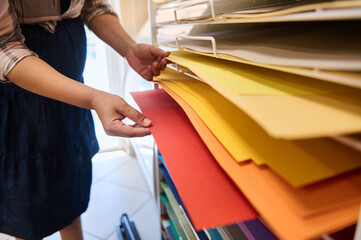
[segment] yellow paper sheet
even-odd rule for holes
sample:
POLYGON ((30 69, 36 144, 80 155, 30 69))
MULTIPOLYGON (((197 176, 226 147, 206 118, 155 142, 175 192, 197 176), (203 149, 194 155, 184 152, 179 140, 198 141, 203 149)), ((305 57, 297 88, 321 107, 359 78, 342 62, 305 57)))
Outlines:
POLYGON ((333 135, 347 134, 361 132, 361 90, 304 77, 227 61, 223 61, 185 52, 173 52, 168 59, 188 68, 209 85, 248 114, 272 136, 276 138, 293 139, 298 139, 322 137, 333 135))
MULTIPOLYGON (((178 77, 179 81, 162 81, 163 84, 183 98, 197 113, 232 156, 238 161, 242 160, 235 154, 235 150, 239 150, 243 153, 242 158, 246 155, 258 164, 266 164, 289 183, 296 187, 304 186, 319 181, 329 178, 361 166, 361 154, 357 151, 344 146, 328 138, 320 139, 294 141, 278 140, 271 137, 250 118, 235 106, 207 85, 201 82, 197 81, 171 70, 166 70, 167 75, 173 75, 172 80, 178 77), (230 141, 234 145, 227 145, 230 141)), ((164 79, 163 73, 159 79, 164 79)))
POLYGON ((357 209, 360 201, 361 193, 361 172, 359 171, 326 181, 322 183, 299 189, 292 188, 267 167, 261 167, 257 166, 251 162, 240 164, 236 163, 232 157, 225 149, 191 107, 181 98, 172 91, 165 85, 161 83, 162 87, 179 103, 186 113, 199 134, 219 164, 223 168, 262 216, 272 228, 279 237, 285 239, 306 239, 319 237, 324 234, 332 232, 356 222, 357 218, 357 209), (344 211, 344 207, 350 204, 353 206, 354 212, 344 211), (330 213, 338 215, 336 218, 331 218, 330 213), (271 191, 264 192, 263 189, 270 189, 271 191), (283 214, 275 214, 275 212, 283 212, 283 214))
POLYGON ((316 81, 313 79, 300 76, 287 74, 282 72, 269 70, 229 61, 222 61, 192 53, 186 52, 172 52, 172 54, 168 57, 170 61, 177 63, 188 68, 208 84, 215 88, 214 86, 219 86, 231 90, 234 94, 251 95, 273 95, 277 96, 284 95, 309 95, 343 92, 350 91, 350 88, 328 83, 321 81, 316 81))
MULTIPOLYGON (((221 60, 227 60, 250 65, 279 71, 303 76, 322 80, 334 83, 352 87, 361 88, 361 72, 353 72, 333 71, 318 69, 317 70, 308 68, 293 67, 289 67, 267 64, 259 63, 250 61, 240 58, 226 54, 220 53, 216 56, 212 54, 207 53, 203 53, 187 49, 183 50, 196 54, 210 57, 221 60)), ((168 43, 164 45, 169 46, 168 43)), ((172 52, 177 53, 178 52, 172 52)))

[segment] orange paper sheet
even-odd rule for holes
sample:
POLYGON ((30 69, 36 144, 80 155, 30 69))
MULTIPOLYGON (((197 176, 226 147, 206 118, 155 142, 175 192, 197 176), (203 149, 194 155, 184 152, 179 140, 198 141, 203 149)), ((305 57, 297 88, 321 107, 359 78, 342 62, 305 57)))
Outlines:
POLYGON ((285 182, 267 167, 261 167, 251 162, 243 163, 237 163, 232 157, 224 148, 190 106, 163 84, 160 84, 183 108, 205 143, 223 169, 225 170, 275 232, 282 239, 306 239, 319 237, 326 233, 330 233, 351 225, 357 221, 361 195, 361 171, 357 171, 320 183, 299 189, 293 188, 285 182))

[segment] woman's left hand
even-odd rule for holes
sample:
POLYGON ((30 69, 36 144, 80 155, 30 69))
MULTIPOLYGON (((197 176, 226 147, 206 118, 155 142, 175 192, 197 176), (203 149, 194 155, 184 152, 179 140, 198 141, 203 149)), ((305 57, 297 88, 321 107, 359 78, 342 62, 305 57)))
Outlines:
POLYGON ((170 52, 166 52, 154 46, 147 44, 141 44, 133 43, 129 48, 125 55, 126 58, 130 66, 141 76, 148 81, 152 81, 153 76, 158 76, 162 70, 164 70, 168 62, 165 58, 170 55, 170 52))

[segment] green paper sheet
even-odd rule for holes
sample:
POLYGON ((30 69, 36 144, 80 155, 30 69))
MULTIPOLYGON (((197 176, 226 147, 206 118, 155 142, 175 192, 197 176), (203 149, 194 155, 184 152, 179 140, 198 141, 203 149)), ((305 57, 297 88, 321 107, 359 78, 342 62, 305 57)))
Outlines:
MULTIPOLYGON (((166 182, 162 181, 160 183, 162 188, 164 191, 176 216, 178 220, 180 220, 182 223, 185 229, 187 234, 191 240, 196 240, 196 238, 186 218, 184 217, 179 208, 179 206, 174 196, 166 182)), ((179 221, 173 223, 176 225, 179 225, 179 221)), ((187 239, 189 238, 184 238, 187 239)))
MULTIPOLYGON (((160 196, 161 199, 166 209, 168 215, 171 221, 177 223, 178 221, 178 220, 175 214, 165 193, 161 193, 160 196)), ((179 224, 173 224, 174 229, 175 227, 175 232, 179 240, 179 236, 183 237, 182 238, 186 237, 183 231, 180 227, 179 224)))

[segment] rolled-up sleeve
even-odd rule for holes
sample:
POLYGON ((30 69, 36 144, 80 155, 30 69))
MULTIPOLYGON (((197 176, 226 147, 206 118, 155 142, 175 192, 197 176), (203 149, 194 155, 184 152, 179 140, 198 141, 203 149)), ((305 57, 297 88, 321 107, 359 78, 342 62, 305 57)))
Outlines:
POLYGON ((83 20, 85 24, 87 24, 97 16, 104 14, 111 14, 117 17, 119 17, 117 15, 111 6, 104 0, 85 0, 81 15, 81 17, 83 20))
POLYGON ((21 60, 28 56, 37 56, 36 54, 28 49, 24 43, 24 37, 21 33, 20 27, 16 17, 15 9, 11 2, 7 0, 1 0, 0 3, 0 82, 8 82, 7 75, 21 60))

